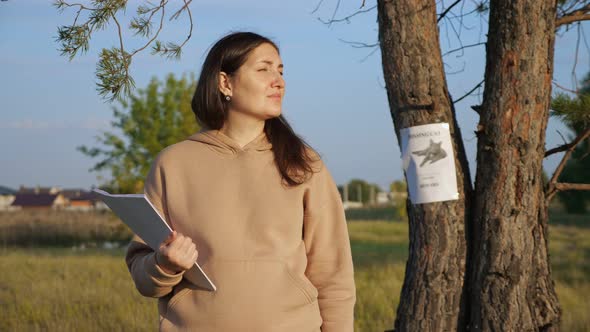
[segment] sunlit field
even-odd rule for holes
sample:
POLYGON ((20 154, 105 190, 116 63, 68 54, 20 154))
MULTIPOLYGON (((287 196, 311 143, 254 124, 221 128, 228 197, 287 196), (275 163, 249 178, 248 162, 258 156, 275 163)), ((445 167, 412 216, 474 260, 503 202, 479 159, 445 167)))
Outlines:
MULTIPOLYGON (((93 241, 83 249, 78 243, 60 247, 41 247, 5 246, 0 249, 0 331, 30 331, 43 330, 134 331, 157 330, 158 318, 155 299, 144 298, 135 290, 124 262, 124 248, 103 249, 97 239, 107 239, 107 235, 83 231, 80 219, 75 227, 93 241)), ((382 331, 392 328, 403 279, 408 247, 408 231, 406 223, 392 221, 356 221, 349 221, 357 290, 357 302, 355 310, 355 331, 382 331)), ((550 231, 550 243, 551 262, 563 313, 562 331, 590 331, 590 303, 586 300, 590 290, 590 224, 582 217, 573 217, 560 224, 554 220, 565 216, 553 216, 550 231)), ((110 217, 106 217, 111 224, 115 240, 120 239, 127 231, 120 229, 110 217)), ((0 214, 0 228, 6 236, 7 228, 1 229, 2 221, 6 222, 5 215, 0 214)), ((95 228, 94 223, 87 223, 95 228)))

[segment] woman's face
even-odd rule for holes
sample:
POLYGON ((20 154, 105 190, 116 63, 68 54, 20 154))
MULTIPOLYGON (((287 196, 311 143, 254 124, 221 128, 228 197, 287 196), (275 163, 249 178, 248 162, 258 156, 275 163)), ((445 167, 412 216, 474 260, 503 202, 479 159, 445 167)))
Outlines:
POLYGON ((268 43, 264 43, 250 52, 245 63, 232 75, 228 76, 223 73, 220 76, 220 89, 223 94, 232 96, 229 105, 230 111, 237 111, 257 118, 261 120, 277 117, 281 115, 282 101, 285 91, 285 82, 283 78, 283 65, 280 57, 276 49, 268 43))

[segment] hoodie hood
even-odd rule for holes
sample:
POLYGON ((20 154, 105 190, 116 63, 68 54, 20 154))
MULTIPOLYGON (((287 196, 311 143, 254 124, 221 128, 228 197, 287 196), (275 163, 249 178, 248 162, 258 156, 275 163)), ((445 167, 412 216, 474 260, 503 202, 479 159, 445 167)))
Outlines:
POLYGON ((219 130, 204 128, 187 139, 205 144, 206 144, 214 150, 226 154, 235 154, 252 151, 264 151, 272 149, 272 145, 264 131, 244 146, 242 147, 232 138, 228 136, 219 130))

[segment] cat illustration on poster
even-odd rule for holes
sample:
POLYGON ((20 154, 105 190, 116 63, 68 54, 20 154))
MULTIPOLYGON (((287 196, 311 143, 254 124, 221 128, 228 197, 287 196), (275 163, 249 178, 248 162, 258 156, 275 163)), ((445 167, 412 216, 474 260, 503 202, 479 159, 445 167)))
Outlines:
POLYGON ((424 166, 429 161, 431 165, 435 162, 445 158, 447 154, 444 149, 443 150, 441 146, 443 141, 436 143, 430 138, 430 145, 426 148, 422 150, 413 151, 412 153, 418 156, 425 156, 425 157, 420 165, 420 167, 424 166))

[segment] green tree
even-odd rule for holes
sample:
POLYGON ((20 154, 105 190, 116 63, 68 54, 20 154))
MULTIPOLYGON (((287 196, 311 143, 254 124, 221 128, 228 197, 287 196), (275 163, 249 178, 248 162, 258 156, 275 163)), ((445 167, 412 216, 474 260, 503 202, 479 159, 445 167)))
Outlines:
POLYGON ((390 188, 393 206, 397 213, 400 218, 405 219, 408 217, 407 210, 407 184, 405 180, 398 180, 390 183, 390 188))
POLYGON ((390 190, 391 192, 402 193, 407 193, 407 184, 405 180, 396 180, 390 184, 390 190))
MULTIPOLYGON (((582 87, 577 95, 573 97, 563 93, 557 95, 552 101, 552 115, 560 118, 573 133, 569 138, 571 142, 577 137, 582 137, 590 126, 590 96, 590 72, 582 82, 582 87)), ((586 137, 580 141, 571 154, 558 178, 560 183, 566 183, 585 184, 590 183, 590 144, 590 138, 586 137)), ((584 214, 587 210, 587 205, 590 200, 590 191, 574 190, 563 190, 559 192, 558 197, 565 207, 567 212, 584 214)))
POLYGON ((348 184, 348 201, 360 201, 364 204, 370 203, 371 197, 371 192, 373 189, 373 193, 376 199, 376 194, 382 191, 377 184, 371 184, 361 179, 352 179, 348 184))
POLYGON ((188 79, 184 76, 180 79, 175 78, 173 74, 169 74, 163 83, 154 77, 145 89, 138 89, 138 93, 131 95, 129 101, 119 100, 120 108, 113 107, 114 120, 111 125, 121 133, 105 132, 95 138, 100 146, 96 147, 81 146, 77 149, 84 154, 93 158, 103 158, 95 164, 91 171, 110 171, 111 177, 110 181, 101 185, 120 193, 134 193, 141 192, 143 185, 143 181, 147 174, 154 157, 165 147, 188 137, 199 129, 191 109, 191 102, 192 94, 196 85, 193 75, 188 79))

